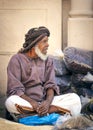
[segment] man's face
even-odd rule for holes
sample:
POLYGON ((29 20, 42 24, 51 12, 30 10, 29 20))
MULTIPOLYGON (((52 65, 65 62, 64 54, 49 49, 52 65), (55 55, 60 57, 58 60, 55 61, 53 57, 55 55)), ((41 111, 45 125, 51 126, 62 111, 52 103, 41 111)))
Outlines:
POLYGON ((40 41, 39 41, 37 45, 40 50, 42 54, 46 55, 47 53, 48 48, 49 46, 48 41, 48 37, 46 36, 40 41))
POLYGON ((46 60, 47 58, 47 51, 49 46, 48 41, 48 37, 46 36, 40 41, 39 41, 35 47, 35 52, 42 60, 46 60))

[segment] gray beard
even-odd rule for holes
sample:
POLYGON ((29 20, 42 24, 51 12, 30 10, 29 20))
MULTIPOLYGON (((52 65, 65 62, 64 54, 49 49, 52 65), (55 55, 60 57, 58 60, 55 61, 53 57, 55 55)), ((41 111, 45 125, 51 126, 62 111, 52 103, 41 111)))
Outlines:
POLYGON ((35 46, 35 52, 38 56, 39 57, 43 60, 45 61, 47 59, 48 55, 47 54, 45 55, 42 53, 38 47, 39 46, 35 46))

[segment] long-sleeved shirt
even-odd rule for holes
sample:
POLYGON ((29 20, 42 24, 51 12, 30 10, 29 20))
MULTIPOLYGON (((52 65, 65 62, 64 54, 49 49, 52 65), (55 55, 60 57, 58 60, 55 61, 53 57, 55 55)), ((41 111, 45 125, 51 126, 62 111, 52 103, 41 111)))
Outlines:
POLYGON ((31 98, 37 101, 43 101, 41 100, 45 99, 46 94, 46 90, 49 88, 53 88, 56 94, 59 94, 59 89, 55 82, 55 75, 53 63, 52 59, 48 57, 46 61, 41 60, 38 56, 38 58, 31 58, 24 54, 20 53, 13 55, 9 62, 7 69, 8 78, 7 87, 7 92, 8 96, 13 95, 17 95, 21 96, 21 95, 25 94, 31 98))

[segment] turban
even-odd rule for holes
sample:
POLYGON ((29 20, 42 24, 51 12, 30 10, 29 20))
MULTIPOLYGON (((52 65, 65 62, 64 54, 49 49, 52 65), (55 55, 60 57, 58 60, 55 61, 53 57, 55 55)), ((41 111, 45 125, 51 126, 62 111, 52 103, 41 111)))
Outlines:
POLYGON ((46 36, 50 37, 48 36, 50 36, 50 32, 49 31, 46 27, 41 26, 38 28, 33 28, 29 30, 25 36, 25 43, 23 45, 23 52, 26 52, 36 45, 36 44, 46 36))

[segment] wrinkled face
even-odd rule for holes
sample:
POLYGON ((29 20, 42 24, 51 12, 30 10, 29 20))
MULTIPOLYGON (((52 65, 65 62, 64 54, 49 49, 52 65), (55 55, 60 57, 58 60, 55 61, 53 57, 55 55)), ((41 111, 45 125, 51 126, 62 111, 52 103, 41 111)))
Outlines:
POLYGON ((48 48, 49 46, 48 41, 48 37, 46 36, 40 41, 39 41, 37 45, 40 50, 42 54, 46 55, 47 53, 48 48))

